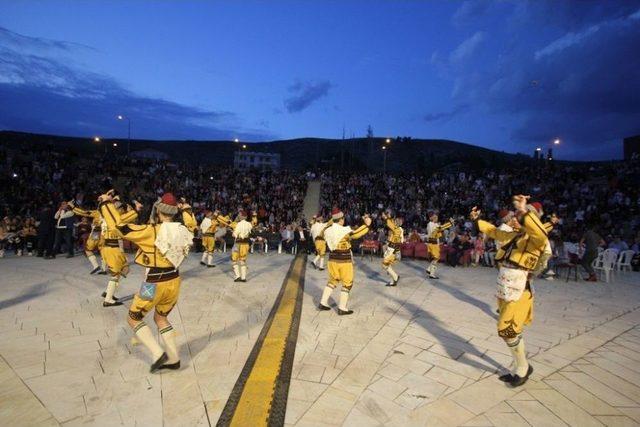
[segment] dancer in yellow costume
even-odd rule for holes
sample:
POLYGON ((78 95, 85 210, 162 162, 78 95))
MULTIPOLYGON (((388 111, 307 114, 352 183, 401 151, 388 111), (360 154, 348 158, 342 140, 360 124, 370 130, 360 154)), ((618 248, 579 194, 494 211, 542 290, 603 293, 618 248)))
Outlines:
POLYGON ((323 218, 321 214, 320 214, 313 218, 312 219, 312 223, 310 231, 314 244, 316 252, 316 255, 312 263, 315 269, 324 270, 324 261, 327 246, 324 237, 324 230, 331 224, 323 222, 323 218))
POLYGON ((345 221, 343 212, 336 208, 332 209, 332 224, 324 230, 324 236, 328 247, 330 251, 328 265, 329 280, 323 292, 321 300, 318 306, 320 310, 330 310, 329 303, 329 299, 334 289, 342 282, 342 286, 339 299, 338 312, 339 315, 348 315, 353 314, 353 310, 348 309, 348 301, 353 284, 354 274, 354 268, 351 249, 351 240, 363 237, 369 230, 371 223, 371 218, 367 215, 363 216, 363 220, 364 224, 352 231, 351 227, 344 226, 345 221))
POLYGON ((215 267, 214 261, 215 241, 215 234, 219 224, 217 219, 218 215, 217 211, 214 212, 207 210, 203 219, 200 225, 201 235, 202 237, 203 253, 200 264, 209 268, 215 267))
MULTIPOLYGON (((175 340, 175 333, 168 319, 169 314, 178 301, 181 282, 178 268, 188 254, 193 241, 193 235, 182 222, 188 217, 183 210, 181 222, 173 222, 180 209, 175 197, 170 193, 165 193, 159 201, 155 203, 152 211, 150 224, 140 225, 126 224, 113 203, 113 199, 109 193, 101 196, 100 210, 109 228, 119 230, 123 238, 136 244, 138 248, 134 262, 146 268, 145 280, 134 297, 128 315, 128 322, 134 332, 137 339, 144 344, 151 353, 153 362, 150 369, 152 373, 160 369, 180 369, 180 359, 175 340), (145 315, 155 308, 154 319, 164 347, 160 346, 149 326, 144 321, 145 315)), ((136 211, 142 206, 136 202, 136 211)), ((182 207, 189 206, 183 203, 182 207)))
POLYGON ((219 215, 217 218, 219 223, 233 230, 232 234, 235 240, 231 255, 234 274, 234 282, 246 282, 248 269, 247 262, 247 256, 250 250, 250 236, 253 228, 257 223, 257 213, 253 212, 251 222, 246 221, 247 217, 245 211, 240 211, 235 221, 232 222, 229 216, 223 216, 219 215))
POLYGON ((434 212, 429 214, 430 221, 427 226, 427 245, 428 253, 431 258, 431 262, 427 268, 428 277, 432 279, 438 279, 440 278, 436 275, 437 265, 440 259, 440 239, 442 238, 444 230, 448 229, 454 225, 453 219, 451 219, 447 222, 443 224, 438 223, 438 214, 434 212))
POLYGON ((399 275, 394 271, 393 266, 397 261, 400 253, 401 246, 404 241, 404 231, 402 227, 402 218, 393 218, 389 212, 383 212, 381 216, 385 223, 388 230, 388 235, 387 246, 383 258, 382 264, 383 268, 391 278, 391 281, 385 285, 390 287, 397 286, 399 279, 399 275))
POLYGON ((479 219, 480 212, 476 207, 471 211, 470 218, 476 222, 479 231, 502 243, 496 255, 496 260, 499 264, 499 271, 497 283, 497 297, 499 312, 499 318, 497 324, 498 335, 504 340, 511 352, 515 368, 511 373, 500 376, 501 380, 508 383, 513 387, 522 386, 534 370, 527 360, 522 334, 524 326, 530 324, 533 318, 533 308, 534 296, 531 284, 532 272, 536 267, 545 249, 548 240, 547 229, 538 216, 534 206, 527 204, 528 196, 517 195, 512 198, 518 222, 513 232, 502 231, 490 223, 479 219))
POLYGON ((102 269, 99 265, 95 253, 97 251, 101 253, 104 242, 101 230, 102 226, 102 218, 98 210, 88 210, 75 206, 75 201, 72 200, 68 203, 75 215, 84 217, 91 218, 91 230, 85 244, 85 254, 92 267, 90 274, 95 274, 103 271, 106 275, 104 259, 102 269))
MULTIPOLYGON (((102 235, 104 239, 101 255, 107 267, 107 270, 110 276, 104 295, 103 307, 107 307, 123 305, 114 295, 116 289, 119 285, 120 277, 128 275, 129 267, 128 262, 122 248, 122 234, 114 224, 113 218, 106 218, 105 213, 101 208, 100 212, 103 218, 102 227, 102 235)), ((126 224, 134 222, 137 218, 137 212, 133 209, 126 209, 124 205, 120 202, 119 196, 113 196, 113 192, 109 192, 112 198, 113 208, 118 213, 121 224, 126 224)))

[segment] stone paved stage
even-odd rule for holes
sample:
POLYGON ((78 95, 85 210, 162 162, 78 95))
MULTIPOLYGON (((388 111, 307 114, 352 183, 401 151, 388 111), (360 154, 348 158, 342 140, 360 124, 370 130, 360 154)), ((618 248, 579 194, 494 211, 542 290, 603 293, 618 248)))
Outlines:
MULTIPOLYGON (((538 281, 534 324, 524 336, 535 371, 531 381, 520 389, 510 389, 498 381, 495 372, 510 364, 509 352, 495 333, 493 287, 496 271, 488 268, 441 269, 438 283, 427 282, 421 261, 404 260, 398 268, 401 278, 398 288, 385 288, 378 261, 358 259, 356 279, 351 304, 357 314, 338 318, 336 311, 320 312, 315 308, 327 274, 307 267, 301 317, 289 392, 285 424, 305 426, 318 425, 465 425, 469 426, 568 425, 638 425, 640 419, 640 274, 617 275, 613 284, 538 281)), ((201 268, 194 253, 181 270, 184 279, 179 303, 169 318, 179 332, 178 341, 183 364, 181 371, 148 375, 149 357, 142 347, 130 345, 131 333, 126 324, 126 307, 102 308, 100 296, 106 276, 89 276, 85 257, 47 261, 37 258, 8 258, 0 260, 0 425, 100 425, 176 426, 215 425, 271 310, 293 259, 290 255, 250 255, 249 283, 234 285, 227 255, 218 256, 218 268, 201 268)), ((136 266, 117 292, 121 297, 135 292, 141 280, 141 269, 136 266)))

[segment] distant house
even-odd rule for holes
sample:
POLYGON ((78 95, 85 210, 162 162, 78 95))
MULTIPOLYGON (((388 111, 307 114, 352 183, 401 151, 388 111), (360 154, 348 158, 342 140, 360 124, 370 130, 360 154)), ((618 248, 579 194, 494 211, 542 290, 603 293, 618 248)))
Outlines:
POLYGON ((239 169, 261 169, 259 170, 270 169, 274 170, 280 168, 280 153, 254 152, 236 151, 234 155, 234 168, 239 169))
POLYGON ((131 152, 131 157, 139 159, 165 160, 169 160, 169 155, 161 151, 153 149, 146 149, 142 150, 131 152))

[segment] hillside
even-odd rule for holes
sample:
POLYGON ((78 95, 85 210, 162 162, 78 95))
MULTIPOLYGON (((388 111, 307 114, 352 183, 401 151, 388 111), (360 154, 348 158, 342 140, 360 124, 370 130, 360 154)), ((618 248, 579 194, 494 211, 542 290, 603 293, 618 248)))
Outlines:
MULTIPOLYGON (((198 163, 208 163, 232 165, 234 152, 242 149, 242 145, 246 144, 246 151, 281 153, 282 168, 295 169, 321 168, 326 169, 375 170, 379 171, 383 170, 385 138, 330 139, 309 138, 252 143, 235 143, 231 141, 169 141, 131 140, 131 152, 150 149, 165 153, 174 159, 198 163)), ((447 166, 461 163, 471 167, 479 167, 517 161, 531 161, 528 156, 495 151, 459 142, 446 140, 412 139, 399 140, 393 139, 387 148, 387 170, 398 172, 405 171, 410 172, 440 169, 447 166)), ((96 142, 91 138, 83 138, 35 134, 7 131, 1 131, 0 136, 0 144, 13 148, 37 147, 42 148, 49 146, 64 150, 68 149, 83 154, 113 153, 126 154, 127 139, 106 139, 96 142)))

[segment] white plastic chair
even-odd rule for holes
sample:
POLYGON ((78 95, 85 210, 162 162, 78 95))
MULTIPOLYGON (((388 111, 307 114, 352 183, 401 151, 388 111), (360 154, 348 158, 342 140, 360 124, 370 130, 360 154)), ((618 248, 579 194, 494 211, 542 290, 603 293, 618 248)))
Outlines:
POLYGON ((602 260, 602 264, 597 266, 594 260, 594 269, 598 270, 603 272, 605 276, 605 281, 609 284, 611 274, 614 270, 618 257, 618 252, 614 249, 607 249, 601 254, 602 260))
POLYGON ((592 265, 593 268, 597 270, 598 270, 602 269, 603 261, 603 251, 599 251, 597 257, 593 260, 592 265))
POLYGON ((628 271, 632 271, 631 262, 634 256, 635 252, 632 250, 626 250, 621 252, 617 260, 616 265, 617 271, 624 272, 627 267, 628 271))

